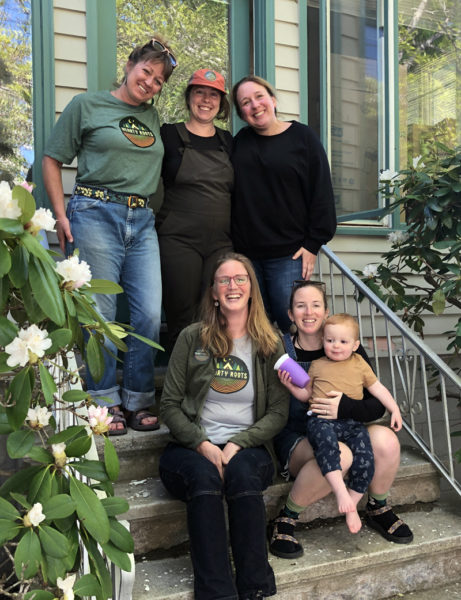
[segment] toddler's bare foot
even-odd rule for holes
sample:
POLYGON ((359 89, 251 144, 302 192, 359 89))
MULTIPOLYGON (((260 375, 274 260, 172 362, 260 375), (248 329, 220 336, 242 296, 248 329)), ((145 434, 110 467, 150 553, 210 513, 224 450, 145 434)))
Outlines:
POLYGON ((336 496, 338 507, 338 511, 343 514, 345 513, 349 513, 356 510, 356 504, 352 499, 346 487, 344 490, 339 490, 336 492, 336 496))
POLYGON ((351 533, 358 533, 362 527, 362 523, 359 515, 356 509, 352 511, 346 513, 346 522, 349 529, 351 533))

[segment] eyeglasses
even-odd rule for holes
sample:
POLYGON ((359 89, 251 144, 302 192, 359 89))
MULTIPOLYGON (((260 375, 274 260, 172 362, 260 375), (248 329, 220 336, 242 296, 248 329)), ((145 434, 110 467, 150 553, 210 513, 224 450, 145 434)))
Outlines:
POLYGON ((167 53, 171 63, 173 69, 177 67, 179 65, 178 64, 176 59, 170 50, 161 42, 154 38, 152 38, 150 42, 146 45, 150 45, 153 49, 158 51, 167 53))
POLYGON ((299 288, 310 286, 321 287, 325 292, 326 288, 326 283, 322 281, 309 280, 305 280, 303 279, 301 280, 294 280, 292 286, 292 288, 301 289, 299 288))
POLYGON ((225 276, 215 278, 215 282, 220 286, 229 286, 231 280, 238 286, 242 286, 248 283, 249 279, 249 274, 242 274, 240 275, 236 275, 231 277, 225 276))

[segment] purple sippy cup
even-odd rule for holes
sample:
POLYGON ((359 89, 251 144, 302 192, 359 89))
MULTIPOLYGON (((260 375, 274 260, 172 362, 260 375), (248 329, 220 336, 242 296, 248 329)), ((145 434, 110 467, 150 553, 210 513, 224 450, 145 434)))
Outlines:
POLYGON ((293 384, 297 386, 302 388, 306 386, 310 379, 309 375, 307 373, 294 359, 290 358, 288 354, 284 354, 277 360, 274 366, 274 370, 279 370, 286 371, 290 374, 293 384))

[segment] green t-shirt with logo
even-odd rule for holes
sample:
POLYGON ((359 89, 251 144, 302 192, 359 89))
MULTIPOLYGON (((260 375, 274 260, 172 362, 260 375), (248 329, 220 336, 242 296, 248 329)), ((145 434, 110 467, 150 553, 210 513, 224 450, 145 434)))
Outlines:
POLYGON ((118 192, 149 196, 156 191, 159 180, 164 151, 159 128, 159 118, 156 108, 152 105, 133 106, 116 98, 108 91, 82 93, 74 97, 65 109, 58 120, 46 145, 44 154, 51 157, 64 164, 70 164, 77 156, 77 175, 75 180, 79 183, 108 188, 118 192))

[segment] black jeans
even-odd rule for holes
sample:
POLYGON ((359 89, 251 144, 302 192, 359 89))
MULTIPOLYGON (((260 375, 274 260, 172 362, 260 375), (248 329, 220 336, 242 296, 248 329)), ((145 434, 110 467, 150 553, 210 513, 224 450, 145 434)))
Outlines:
POLYGON ((224 481, 220 477, 217 469, 210 461, 195 451, 169 443, 160 460, 159 471, 162 482, 171 494, 187 503, 187 518, 194 575, 194 590, 196 600, 236 600, 240 598, 248 598, 258 590, 268 597, 276 593, 275 578, 268 561, 266 542, 266 515, 262 492, 271 482, 273 474, 273 462, 267 450, 262 447, 243 449, 236 454, 225 468, 224 481), (223 496, 227 500, 230 540, 235 569, 235 583, 230 563, 223 496))

